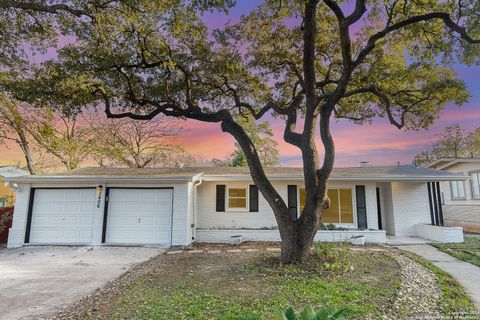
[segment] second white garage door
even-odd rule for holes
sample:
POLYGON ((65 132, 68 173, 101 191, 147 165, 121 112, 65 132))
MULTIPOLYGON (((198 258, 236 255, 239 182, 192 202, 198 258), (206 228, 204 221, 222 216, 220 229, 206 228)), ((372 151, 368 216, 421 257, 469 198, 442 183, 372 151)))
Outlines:
POLYGON ((107 222, 105 242, 111 244, 161 244, 170 245, 171 241, 171 232, 172 198, 173 194, 172 189, 109 189, 109 196, 107 218, 107 222))

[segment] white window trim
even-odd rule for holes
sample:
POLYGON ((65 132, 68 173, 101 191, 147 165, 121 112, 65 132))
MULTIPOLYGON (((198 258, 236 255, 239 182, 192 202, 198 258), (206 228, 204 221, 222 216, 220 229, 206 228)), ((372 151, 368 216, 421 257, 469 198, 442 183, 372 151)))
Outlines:
POLYGON ((480 171, 476 170, 477 171, 473 171, 469 172, 469 176, 471 177, 470 182, 471 191, 471 195, 473 200, 480 200, 480 195, 475 195, 474 192, 474 185, 473 174, 477 174, 478 186, 480 190, 480 171))
POLYGON ((225 197, 226 211, 229 212, 250 212, 249 203, 250 205, 249 192, 249 185, 245 186, 229 186, 227 185, 225 197), (231 208, 229 205, 229 193, 230 189, 245 189, 246 191, 246 207, 244 208, 231 208))
MULTIPOLYGON (((349 186, 335 186, 327 189, 350 189, 352 192, 352 208, 353 222, 351 223, 331 223, 339 227, 342 227, 350 229, 358 229, 357 216, 356 196, 356 192, 355 187, 349 186)), ((297 188, 297 217, 300 217, 300 189, 305 189, 305 187, 303 186, 298 185, 297 188)))
POLYGON ((454 181, 450 181, 450 185, 451 197, 452 200, 466 200, 466 190, 464 181, 454 181), (463 197, 454 197, 453 192, 453 186, 454 182, 458 183, 456 184, 461 183, 463 186, 463 193, 464 193, 463 197))

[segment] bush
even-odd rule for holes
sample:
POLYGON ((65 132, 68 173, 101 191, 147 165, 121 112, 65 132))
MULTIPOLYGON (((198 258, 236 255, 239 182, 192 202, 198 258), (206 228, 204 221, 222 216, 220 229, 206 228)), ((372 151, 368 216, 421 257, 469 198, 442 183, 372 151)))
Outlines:
POLYGON ((0 208, 0 233, 4 232, 8 227, 9 223, 12 219, 13 215, 13 207, 8 207, 10 208, 0 208))
MULTIPOLYGON (((277 314, 268 319, 287 320, 341 320, 345 319, 345 315, 350 311, 346 308, 338 308, 334 306, 326 306, 316 309, 311 306, 306 306, 297 318, 297 316, 292 306, 285 311, 279 310, 277 314)), ((259 316, 248 314, 236 318, 236 320, 262 320, 259 316)))
POLYGON ((342 243, 331 243, 317 242, 315 245, 315 253, 323 262, 317 271, 319 272, 326 271, 334 271, 345 272, 349 270, 351 266, 349 262, 349 255, 348 244, 342 243))
POLYGON ((348 230, 348 228, 342 227, 340 227, 336 225, 331 223, 327 224, 321 223, 320 226, 320 230, 348 230))

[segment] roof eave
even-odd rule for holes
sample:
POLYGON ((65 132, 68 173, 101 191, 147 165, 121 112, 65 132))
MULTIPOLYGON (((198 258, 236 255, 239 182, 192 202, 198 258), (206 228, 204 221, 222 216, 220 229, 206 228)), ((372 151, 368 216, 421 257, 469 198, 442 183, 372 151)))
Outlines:
POLYGON ((4 182, 27 183, 70 183, 68 182, 77 183, 84 183, 99 182, 99 181, 107 183, 112 182, 117 183, 122 182, 135 183, 133 182, 142 183, 146 182, 150 183, 161 182, 161 183, 176 182, 191 182, 197 180, 200 175, 196 175, 194 176, 187 176, 165 177, 119 177, 103 176, 81 177, 56 176, 44 177, 20 177, 4 178, 4 182))
MULTIPOLYGON (((331 176, 330 179, 332 181, 378 181, 382 182, 395 181, 416 181, 420 182, 437 181, 449 181, 468 180, 471 178, 462 175, 458 176, 431 176, 409 177, 396 176, 374 177, 365 176, 339 177, 331 176)), ((249 176, 245 175, 232 176, 222 175, 206 175, 202 177, 203 181, 250 181, 253 179, 249 176)), ((305 179, 300 175, 296 176, 281 176, 269 177, 269 180, 274 181, 296 181, 305 179)))

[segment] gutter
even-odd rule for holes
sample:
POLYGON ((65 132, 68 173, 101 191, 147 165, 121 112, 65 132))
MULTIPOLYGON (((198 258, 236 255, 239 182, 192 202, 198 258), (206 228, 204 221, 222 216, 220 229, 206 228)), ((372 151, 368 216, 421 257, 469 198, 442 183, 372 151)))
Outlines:
POLYGON ((100 176, 83 176, 78 177, 72 176, 50 176, 46 177, 34 176, 28 176, 30 177, 13 178, 15 177, 2 179, 6 182, 31 183, 40 183, 63 182, 96 182, 100 181, 111 182, 137 182, 141 183, 146 182, 186 182, 191 181, 197 176, 191 177, 193 176, 154 177, 148 176, 126 177, 122 177, 114 176, 116 177, 100 176))
POLYGON ((193 200, 192 207, 193 205, 192 212, 192 222, 191 226, 192 230, 192 239, 190 240, 194 241, 196 237, 196 231, 195 233, 196 227, 196 220, 195 220, 197 208, 197 187, 201 185, 203 183, 202 174, 201 174, 197 176, 199 180, 192 182, 194 183, 193 190, 193 200))
MULTIPOLYGON (((38 176, 30 176, 2 178, 6 182, 29 183, 85 183, 95 183, 99 181, 119 183, 117 182, 138 183, 143 183, 148 182, 152 183, 185 182, 193 182, 200 178, 205 181, 252 181, 251 175, 206 175, 202 172, 194 176, 174 176, 170 177, 132 176, 121 177, 117 176, 48 176, 44 177, 38 176)), ((447 175, 443 176, 385 176, 381 177, 375 176, 345 176, 339 177, 333 176, 329 177, 331 181, 377 181, 381 182, 398 181, 426 182, 429 181, 463 181, 470 180, 470 177, 465 175, 447 175)), ((305 179, 302 175, 294 176, 280 176, 266 177, 272 181, 296 181, 305 179)))
MULTIPOLYGON (((470 180, 470 177, 463 175, 456 176, 451 175, 443 177, 435 176, 407 177, 403 176, 378 177, 366 176, 340 177, 331 176, 329 179, 331 181, 379 181, 381 182, 398 181, 427 182, 428 181, 447 181, 470 180)), ((203 180, 208 181, 250 181, 253 179, 249 176, 240 176, 212 175, 208 175, 203 178, 203 180)), ((266 177, 272 181, 295 181, 302 180, 305 178, 302 176, 276 176, 274 177, 266 177)))

